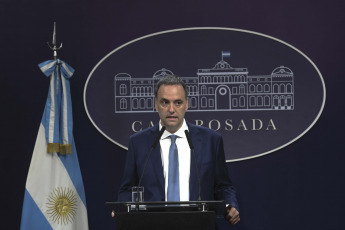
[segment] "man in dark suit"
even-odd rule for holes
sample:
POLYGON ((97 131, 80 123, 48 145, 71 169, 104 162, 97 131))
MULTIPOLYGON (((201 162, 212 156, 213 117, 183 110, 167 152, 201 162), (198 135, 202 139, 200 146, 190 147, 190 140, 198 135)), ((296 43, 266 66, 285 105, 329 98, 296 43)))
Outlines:
POLYGON ((155 107, 159 114, 160 119, 160 123, 151 128, 142 131, 135 134, 130 138, 124 174, 118 196, 118 201, 132 201, 131 197, 132 187, 138 185, 140 177, 144 169, 145 163, 152 145, 162 126, 167 127, 159 141, 160 145, 152 151, 146 170, 143 176, 141 184, 145 189, 145 201, 169 201, 173 200, 188 201, 197 201, 199 192, 195 165, 191 155, 190 150, 184 131, 188 130, 191 136, 192 143, 194 144, 201 185, 201 200, 224 200, 227 205, 227 215, 224 217, 233 225, 238 223, 240 219, 238 209, 238 205, 236 197, 236 193, 229 178, 224 156, 223 141, 221 135, 210 129, 197 126, 185 121, 184 117, 185 113, 188 108, 187 87, 179 77, 170 75, 161 79, 157 84, 155 90, 155 107), (173 151, 175 151, 177 155, 175 159, 170 158, 173 151), (177 166, 171 161, 178 161, 177 166), (172 169, 173 165, 178 168, 172 169), (173 177, 175 182, 171 182, 173 177), (171 136, 175 136, 174 140, 171 136))

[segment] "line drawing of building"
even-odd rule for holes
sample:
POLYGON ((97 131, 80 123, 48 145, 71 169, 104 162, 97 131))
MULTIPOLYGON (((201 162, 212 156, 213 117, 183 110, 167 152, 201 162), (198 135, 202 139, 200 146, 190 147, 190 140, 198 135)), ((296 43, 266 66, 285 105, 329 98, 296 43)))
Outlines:
MULTIPOLYGON (((196 77, 184 77, 180 76, 187 86, 188 90, 188 100, 189 106, 188 111, 196 112, 215 111, 249 111, 290 110, 294 110, 294 75, 291 69, 284 66, 280 66, 274 69, 270 75, 260 75, 248 76, 248 68, 232 68, 230 64, 223 60, 223 55, 222 60, 217 63, 212 69, 198 69, 196 77)), ((154 93, 154 89, 159 79, 167 75, 174 74, 170 70, 163 68, 154 73, 152 78, 135 78, 127 73, 119 73, 114 77, 115 113, 142 113, 155 111, 154 102, 155 98, 154 93)))

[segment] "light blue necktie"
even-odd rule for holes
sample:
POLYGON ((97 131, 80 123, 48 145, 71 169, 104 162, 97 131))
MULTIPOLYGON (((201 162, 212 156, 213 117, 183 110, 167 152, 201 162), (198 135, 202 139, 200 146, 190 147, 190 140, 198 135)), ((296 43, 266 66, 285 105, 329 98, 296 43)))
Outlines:
POLYGON ((171 145, 169 151, 169 165, 168 180, 168 184, 167 201, 180 201, 179 177, 179 167, 178 154, 178 150, 175 142, 177 137, 176 135, 170 135, 171 141, 171 145))

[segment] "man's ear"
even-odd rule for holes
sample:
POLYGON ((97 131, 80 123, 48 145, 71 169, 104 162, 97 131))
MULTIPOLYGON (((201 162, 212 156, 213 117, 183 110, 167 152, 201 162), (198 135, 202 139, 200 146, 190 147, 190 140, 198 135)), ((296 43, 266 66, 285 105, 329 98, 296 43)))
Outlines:
POLYGON ((156 111, 158 111, 157 106, 158 106, 157 101, 157 99, 155 97, 154 104, 156 111))
POLYGON ((186 105, 186 110, 188 110, 188 104, 189 106, 188 102, 188 98, 187 96, 186 105))

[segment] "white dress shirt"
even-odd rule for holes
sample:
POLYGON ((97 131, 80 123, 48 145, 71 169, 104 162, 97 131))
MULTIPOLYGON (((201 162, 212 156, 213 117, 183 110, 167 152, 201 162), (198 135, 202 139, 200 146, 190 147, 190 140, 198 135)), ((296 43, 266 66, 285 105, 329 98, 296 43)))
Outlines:
MULTIPOLYGON (((189 201, 189 189, 190 171, 191 151, 186 137, 184 131, 189 129, 184 119, 182 127, 178 131, 174 133, 177 137, 176 140, 176 144, 178 149, 179 169, 180 194, 180 201, 189 201)), ((165 183, 165 200, 167 201, 168 174, 169 168, 169 151, 171 143, 171 138, 168 136, 173 135, 166 130, 165 130, 160 140, 161 152, 162 161, 165 183)), ((159 130, 162 127, 159 121, 159 130)))

